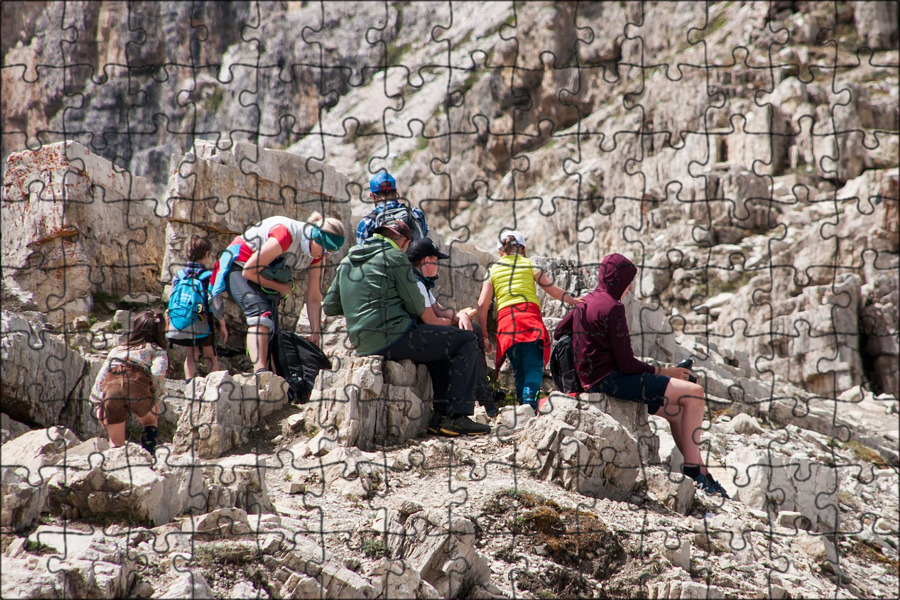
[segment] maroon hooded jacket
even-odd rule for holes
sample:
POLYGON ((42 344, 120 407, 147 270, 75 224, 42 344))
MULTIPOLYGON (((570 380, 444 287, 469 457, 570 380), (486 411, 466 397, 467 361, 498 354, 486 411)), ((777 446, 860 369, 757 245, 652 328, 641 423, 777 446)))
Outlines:
POLYGON ((570 311, 558 324, 553 337, 558 340, 565 333, 572 334, 574 358, 579 379, 584 389, 588 389, 610 373, 617 370, 625 374, 654 373, 655 368, 635 358, 630 340, 624 305, 619 300, 636 275, 637 269, 628 259, 620 254, 609 254, 599 264, 599 281, 595 290, 584 296, 585 303, 570 311))

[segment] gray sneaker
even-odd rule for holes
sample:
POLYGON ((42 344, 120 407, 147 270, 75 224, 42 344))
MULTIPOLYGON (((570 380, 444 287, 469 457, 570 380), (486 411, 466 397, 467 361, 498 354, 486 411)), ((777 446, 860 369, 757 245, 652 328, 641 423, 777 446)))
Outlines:
POLYGON ((455 418, 445 417, 441 420, 439 429, 442 434, 449 436, 453 436, 466 435, 471 436, 487 434, 491 432, 491 427, 487 425, 478 423, 474 421, 468 416, 460 416, 455 418))

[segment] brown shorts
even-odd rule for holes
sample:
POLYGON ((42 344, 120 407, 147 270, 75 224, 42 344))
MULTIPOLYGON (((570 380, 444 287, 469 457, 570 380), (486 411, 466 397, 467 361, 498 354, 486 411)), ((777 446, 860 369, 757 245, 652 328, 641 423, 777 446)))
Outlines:
POLYGON ((146 416, 155 403, 150 376, 144 369, 135 365, 112 365, 102 387, 103 401, 100 418, 105 419, 107 424, 118 424, 126 422, 129 410, 140 418, 146 416))

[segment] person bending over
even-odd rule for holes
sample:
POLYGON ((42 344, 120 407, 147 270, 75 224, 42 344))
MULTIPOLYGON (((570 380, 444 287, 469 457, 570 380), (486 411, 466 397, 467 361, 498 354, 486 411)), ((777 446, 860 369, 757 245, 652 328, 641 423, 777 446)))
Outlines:
POLYGON ((159 402, 165 394, 165 377, 168 365, 168 357, 164 349, 165 343, 166 319, 162 313, 146 310, 133 319, 127 343, 111 348, 90 393, 90 399, 94 406, 94 413, 108 433, 112 446, 123 446, 126 442, 126 425, 129 412, 133 413, 142 425, 141 446, 151 454, 155 454, 158 429, 159 402))

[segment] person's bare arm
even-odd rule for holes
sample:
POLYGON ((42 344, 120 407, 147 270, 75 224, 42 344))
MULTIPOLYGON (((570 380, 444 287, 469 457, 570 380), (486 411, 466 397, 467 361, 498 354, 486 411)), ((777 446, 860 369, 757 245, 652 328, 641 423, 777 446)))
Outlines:
POLYGON ((562 301, 572 306, 584 303, 584 300, 573 296, 552 282, 543 271, 535 270, 534 275, 535 282, 543 288, 546 293, 555 299, 562 301))
POLYGON ((261 271, 282 254, 282 248, 278 241, 274 238, 269 238, 258 251, 254 252, 246 262, 244 266, 242 274, 244 278, 257 284, 264 288, 276 291, 279 295, 284 296, 290 292, 292 288, 292 283, 283 283, 272 280, 262 276, 261 271))
POLYGON ((306 295, 306 306, 307 314, 311 329, 310 340, 314 345, 319 345, 321 330, 321 309, 323 297, 322 290, 322 285, 324 273, 323 263, 321 262, 308 268, 308 287, 306 295))
POLYGON ((487 329, 487 319, 489 307, 494 294, 493 286, 489 278, 484 281, 479 297, 477 305, 477 310, 478 320, 482 327, 484 333, 485 347, 490 351, 491 346, 487 329))
POLYGON ((437 313, 433 310, 433 306, 426 307, 420 317, 425 324, 436 325, 451 326, 451 320, 437 315, 437 313))

